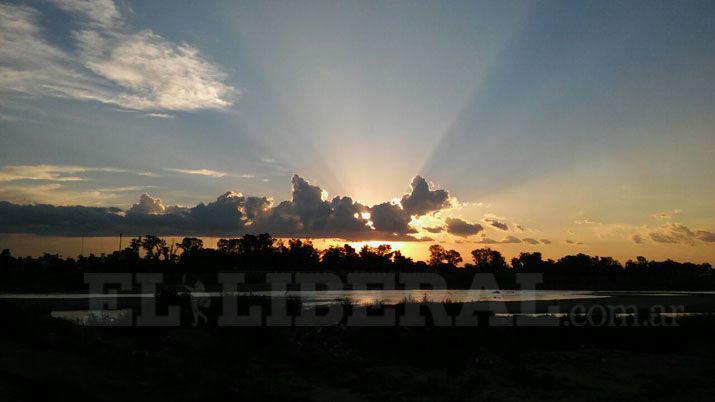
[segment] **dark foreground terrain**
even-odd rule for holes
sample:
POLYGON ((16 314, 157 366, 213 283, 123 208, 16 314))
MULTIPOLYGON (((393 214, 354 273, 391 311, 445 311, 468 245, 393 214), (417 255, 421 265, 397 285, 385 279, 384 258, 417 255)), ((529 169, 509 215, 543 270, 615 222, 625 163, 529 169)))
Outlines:
POLYGON ((0 335, 0 395, 4 401, 72 400, 118 401, 137 400, 262 400, 349 401, 368 400, 443 401, 466 400, 714 400, 715 352, 713 323, 707 318, 681 318, 678 327, 584 327, 438 328, 283 327, 227 328, 205 327, 142 328, 84 327, 48 317, 45 310, 0 306, 4 325, 0 335))

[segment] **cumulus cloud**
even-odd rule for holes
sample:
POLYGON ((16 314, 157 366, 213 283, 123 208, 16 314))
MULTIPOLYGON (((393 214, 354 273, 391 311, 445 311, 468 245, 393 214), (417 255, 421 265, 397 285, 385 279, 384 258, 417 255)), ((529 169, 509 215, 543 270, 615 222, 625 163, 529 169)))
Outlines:
POLYGON ((539 244, 539 241, 535 239, 531 238, 524 238, 521 240, 525 243, 532 244, 539 244))
POLYGON ((466 237, 470 236, 475 235, 482 231, 483 227, 479 224, 473 224, 458 218, 447 218, 445 221, 447 226, 446 227, 448 233, 459 236, 466 237))
MULTIPOLYGON (((348 197, 337 196, 330 199, 324 190, 296 175, 292 179, 292 198, 274 205, 268 197, 245 196, 236 192, 227 192, 212 202, 189 207, 165 205, 161 199, 144 193, 126 212, 116 208, 93 208, 78 206, 69 207, 50 205, 20 205, 7 202, 0 203, 0 232, 69 235, 109 235, 119 233, 136 234, 227 236, 267 232, 277 236, 336 237, 354 240, 402 240, 419 241, 427 239, 413 236, 418 231, 410 225, 413 215, 398 204, 384 203, 369 207, 359 203, 348 197)), ((457 224, 457 232, 477 233, 482 227, 464 222, 466 226, 457 224)))
POLYGON ((522 241, 518 238, 512 235, 508 235, 510 236, 506 236, 502 241, 501 239, 500 243, 511 244, 521 243, 522 241))
POLYGON ((161 200, 158 198, 151 197, 150 195, 145 193, 140 196, 138 203, 132 205, 130 209, 126 212, 129 214, 141 214, 156 215, 165 213, 166 209, 161 200))
POLYGON ((412 181, 411 186, 412 189, 411 193, 403 195, 400 201, 402 207, 409 215, 422 215, 449 207, 451 205, 449 195, 446 191, 441 189, 435 190, 430 190, 429 185, 425 179, 420 176, 416 176, 412 181))
POLYGON ((72 33, 74 49, 68 50, 54 44, 46 39, 41 25, 42 15, 33 7, 21 5, 0 4, 0 93, 58 97, 95 101, 127 109, 149 111, 190 111, 202 109, 223 109, 231 105, 235 98, 236 91, 225 82, 227 77, 220 67, 206 59, 197 48, 185 43, 174 43, 148 29, 136 31, 126 23, 122 14, 113 1, 54 0, 53 4, 76 19, 82 28, 72 33))
POLYGON ((493 217, 484 217, 484 222, 489 224, 494 227, 501 230, 506 231, 508 230, 508 225, 505 223, 493 217))

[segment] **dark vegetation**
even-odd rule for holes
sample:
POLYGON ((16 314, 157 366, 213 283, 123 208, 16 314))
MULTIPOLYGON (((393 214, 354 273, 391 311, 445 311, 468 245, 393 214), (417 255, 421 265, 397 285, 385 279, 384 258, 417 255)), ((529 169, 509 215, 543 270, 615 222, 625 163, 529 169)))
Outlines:
POLYGON ((464 260, 456 250, 448 250, 439 245, 431 245, 429 261, 415 261, 387 245, 366 246, 358 251, 348 244, 317 250, 309 240, 293 239, 284 242, 265 234, 219 240, 216 248, 205 248, 201 239, 187 237, 177 244, 169 244, 160 237, 149 235, 132 239, 129 247, 108 255, 68 258, 47 254, 37 258, 16 258, 6 249, 0 255, 0 286, 6 288, 40 287, 49 285, 59 288, 83 288, 83 274, 89 272, 161 272, 177 278, 186 273, 202 276, 203 281, 210 284, 216 273, 233 271, 248 272, 248 283, 262 283, 264 272, 330 272, 343 276, 351 272, 432 272, 442 274, 449 287, 464 288, 471 286, 474 273, 493 273, 501 288, 516 288, 515 273, 543 273, 542 289, 715 289, 711 264, 680 263, 671 260, 661 261, 649 261, 643 257, 627 261, 624 265, 612 258, 581 254, 565 256, 556 261, 543 259, 540 252, 522 253, 508 263, 499 251, 488 248, 475 249, 471 253, 471 261, 459 266, 464 260))
POLYGON ((289 327, 222 328, 210 327, 132 328, 82 327, 48 317, 45 311, 11 308, 0 303, 0 313, 6 322, 13 322, 0 333, 0 386, 3 401, 65 401, 224 400, 361 401, 380 400, 413 401, 513 400, 713 400, 715 366, 715 350, 712 346, 713 326, 705 326, 689 332, 684 328, 538 328, 528 327, 506 328, 459 328, 401 327, 373 328, 336 326, 303 328, 289 327))

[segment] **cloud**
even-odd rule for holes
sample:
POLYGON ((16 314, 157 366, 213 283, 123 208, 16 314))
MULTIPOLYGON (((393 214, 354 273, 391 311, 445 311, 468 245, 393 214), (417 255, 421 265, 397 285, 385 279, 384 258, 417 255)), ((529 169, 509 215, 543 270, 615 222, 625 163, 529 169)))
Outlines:
POLYGON ((581 218, 583 219, 578 219, 574 220, 574 223, 580 225, 587 225, 596 223, 596 222, 588 218, 581 218))
POLYGON ((649 237, 654 241, 660 243, 668 243, 675 244, 677 243, 694 245, 697 237, 696 233, 691 230, 687 227, 683 225, 674 223, 670 223, 662 226, 657 230, 649 233, 649 237))
POLYGON ((670 219, 681 214, 683 210, 677 209, 676 209, 672 211, 665 211, 656 213, 651 215, 652 218, 660 220, 670 219))
POLYGON ((370 210, 371 219, 376 230, 393 233, 413 233, 417 231, 410 226, 411 216, 398 205, 387 202, 373 206, 370 210))
POLYGON ((551 240, 545 239, 540 239, 540 242, 543 244, 548 245, 552 243, 551 240))
POLYGON ((95 24, 100 27, 113 27, 121 23, 121 16, 115 4, 112 0, 52 0, 50 1, 62 10, 67 12, 79 14, 86 18, 91 24, 95 24))
POLYGON ((403 196, 400 201, 402 207, 409 215, 423 215, 446 208, 450 206, 450 198, 448 193, 444 190, 430 190, 427 181, 420 176, 415 176, 411 183, 412 192, 403 196))
POLYGON ((575 245, 583 245, 583 243, 581 242, 577 242, 573 240, 568 239, 564 241, 566 244, 575 245))
POLYGON ((504 239, 500 241, 500 243, 511 244, 521 243, 522 241, 518 238, 514 236, 510 235, 508 237, 507 235, 504 239))
POLYGON ((86 172, 86 168, 75 166, 43 165, 17 165, 13 166, 6 166, 0 169, 0 182, 5 181, 30 180, 67 181, 81 181, 86 179, 77 176, 73 176, 74 174, 86 172))
POLYGON ((535 239, 531 238, 524 238, 521 240, 525 243, 532 244, 539 244, 539 241, 535 239))
POLYGON ((49 42, 43 35, 42 16, 36 9, 28 6, 0 4, 0 93, 67 98, 115 105, 125 109, 149 111, 191 111, 203 109, 225 109, 236 99, 236 90, 226 83, 226 76, 219 66, 205 59, 198 49, 186 43, 176 44, 149 30, 135 30, 125 23, 124 18, 112 1, 55 0, 53 4, 76 19, 82 28, 72 33, 74 49, 67 50, 49 42))
POLYGON ((649 233, 648 235, 652 241, 660 243, 675 244, 681 244, 696 245, 698 240, 706 243, 715 242, 715 233, 703 230, 692 230, 684 225, 676 223, 668 223, 649 233))
POLYGON ((697 231, 696 234, 699 240, 703 241, 704 242, 715 242, 715 233, 707 231, 697 231))
POLYGON ((0 182, 24 180, 42 180, 59 182, 80 181, 86 180, 86 178, 77 176, 91 172, 118 173, 123 173, 146 176, 154 176, 149 172, 143 172, 111 167, 93 167, 62 165, 11 165, 0 168, 0 182))
POLYGON ((502 222, 496 218, 492 217, 487 217, 483 219, 484 221, 485 222, 496 228, 501 230, 506 231, 508 230, 508 226, 506 223, 502 222))
POLYGON ((126 212, 129 214, 147 214, 152 215, 165 214, 166 208, 160 199, 151 197, 149 194, 145 193, 141 195, 138 203, 132 205, 131 208, 126 212))
POLYGON ((424 230, 431 233, 440 233, 444 231, 445 229, 444 227, 438 226, 436 227, 423 227, 424 230))
POLYGON ((483 227, 479 224, 473 224, 458 218, 447 218, 445 222, 447 226, 447 232, 454 235, 465 237, 475 235, 482 231, 483 227))
POLYGON ((490 238, 484 237, 486 238, 484 238, 474 243, 483 244, 495 244, 499 243, 495 240, 490 238))
POLYGON ((173 119, 174 117, 173 115, 162 113, 146 113, 145 116, 150 117, 164 119, 173 119))
POLYGON ((117 191, 107 191, 107 189, 84 190, 80 191, 70 190, 64 187, 64 184, 59 183, 29 184, 11 183, 0 186, 0 199, 18 203, 31 203, 40 200, 58 205, 75 205, 79 204, 88 205, 101 205, 114 200, 118 197, 117 191))
POLYGON ((191 175, 197 175, 213 177, 217 178, 224 177, 228 175, 228 173, 224 172, 206 169, 186 169, 170 168, 166 168, 165 170, 174 172, 179 173, 191 175))
POLYGON ((172 172, 190 175, 195 175, 211 177, 217 178, 226 177, 231 177, 242 178, 246 179, 255 178, 255 175, 251 174, 235 174, 219 171, 208 169, 188 169, 168 168, 164 168, 164 170, 172 172))
MULTIPOLYGON (((418 231, 410 225, 412 215, 403 209, 401 205, 387 202, 368 207, 355 201, 351 198, 338 196, 329 199, 326 191, 295 174, 292 179, 292 198, 274 205, 268 197, 246 196, 236 192, 227 192, 212 202, 189 207, 166 205, 160 198, 145 194, 126 211, 115 208, 94 208, 78 206, 62 206, 41 204, 21 205, 3 201, 0 205, 0 233, 25 233, 67 235, 111 235, 119 233, 135 234, 229 236, 267 232, 277 236, 292 236, 330 238, 336 237, 353 240, 391 240, 422 241, 426 239, 413 236, 418 231)), ((474 232, 482 227, 458 220, 457 230, 474 232)))
POLYGON ((631 237, 632 242, 636 244, 643 244, 645 241, 645 239, 641 236, 637 234, 633 234, 631 237))

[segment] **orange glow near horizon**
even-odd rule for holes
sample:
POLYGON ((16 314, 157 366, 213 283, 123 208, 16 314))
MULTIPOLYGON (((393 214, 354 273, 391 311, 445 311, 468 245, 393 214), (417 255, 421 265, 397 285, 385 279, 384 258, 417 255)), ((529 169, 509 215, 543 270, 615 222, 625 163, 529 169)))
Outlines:
MULTIPOLYGON (((358 251, 364 244, 374 248, 381 244, 389 244, 393 250, 400 250, 402 254, 417 261, 427 261, 429 254, 428 249, 431 244, 439 244, 448 249, 455 249, 460 253, 465 263, 471 262, 470 250, 487 247, 500 251, 508 261, 522 252, 541 252, 544 258, 558 259, 563 256, 581 253, 602 256, 611 256, 623 263, 640 255, 652 260, 664 260, 670 258, 682 262, 711 263, 715 262, 710 256, 700 254, 697 247, 678 248, 676 253, 666 246, 654 247, 635 254, 626 249, 618 248, 618 243, 609 243, 585 245, 572 245, 561 243, 549 245, 509 244, 481 244, 466 240, 409 242, 405 241, 347 241, 343 239, 326 239, 304 238, 312 242, 317 249, 322 250, 332 246, 350 245, 358 251)), ((10 249, 13 256, 38 256, 44 253, 59 254, 64 257, 75 257, 81 253, 98 255, 111 253, 119 249, 119 237, 77 237, 43 236, 20 234, 0 235, 0 249, 10 249)), ((215 248, 219 237, 201 237, 206 248, 215 248)), ((164 236, 170 245, 181 242, 182 236, 164 236)), ((127 247, 132 237, 128 236, 122 239, 122 247, 127 247)), ((289 238, 279 238, 286 243, 289 238)))

